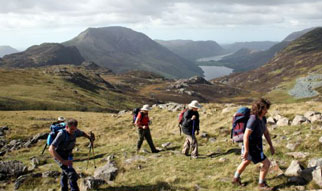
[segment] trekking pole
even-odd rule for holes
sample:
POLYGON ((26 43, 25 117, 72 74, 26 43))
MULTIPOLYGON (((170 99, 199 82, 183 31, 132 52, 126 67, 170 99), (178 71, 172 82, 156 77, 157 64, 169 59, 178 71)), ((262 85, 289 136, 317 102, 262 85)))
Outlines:
POLYGON ((194 133, 195 129, 195 120, 193 120, 192 131, 192 140, 190 144, 192 145, 190 145, 191 147, 190 161, 192 158, 193 146, 192 146, 194 141, 193 140, 194 135, 195 131, 194 133))
POLYGON ((89 148, 88 158, 87 163, 87 168, 85 169, 88 169, 88 166, 90 157, 91 149, 91 145, 89 148))
POLYGON ((94 145, 92 138, 94 137, 94 135, 91 131, 90 133, 91 137, 91 146, 92 152, 94 163, 94 168, 96 168, 95 159, 94 145))
POLYGON ((47 146, 47 143, 45 143, 45 145, 42 151, 41 155, 43 155, 45 150, 46 150, 47 146))

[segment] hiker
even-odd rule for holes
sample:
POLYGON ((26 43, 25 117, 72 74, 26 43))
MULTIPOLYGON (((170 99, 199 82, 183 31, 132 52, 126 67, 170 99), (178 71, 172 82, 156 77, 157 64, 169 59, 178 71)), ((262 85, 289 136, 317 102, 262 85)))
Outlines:
POLYGON ((258 163, 262 163, 262 166, 260 170, 259 179, 258 185, 260 190, 271 190, 273 189, 266 184, 265 178, 267 174, 271 163, 265 155, 264 156, 263 149, 262 136, 264 135, 270 147, 271 154, 273 155, 275 152, 266 123, 266 119, 265 115, 270 107, 271 103, 266 99, 261 98, 252 104, 251 113, 250 117, 247 124, 243 139, 242 154, 242 161, 238 167, 235 173, 232 183, 239 186, 245 186, 241 182, 240 176, 245 169, 250 163, 251 161, 255 164, 258 163))
POLYGON ((199 132, 199 116, 198 109, 202 107, 197 100, 193 100, 188 106, 188 110, 186 110, 183 116, 182 128, 182 132, 186 135, 186 139, 184 143, 182 153, 188 156, 189 154, 190 146, 192 150, 191 153, 191 157, 193 158, 197 158, 198 156, 198 145, 195 133, 195 131, 198 136, 199 132))
POLYGON ((72 166, 73 161, 72 156, 72 151, 75 146, 76 138, 83 136, 87 138, 92 142, 96 139, 94 135, 92 137, 82 131, 77 129, 78 122, 74 119, 69 119, 66 124, 66 128, 58 133, 56 137, 53 141, 49 148, 49 152, 58 163, 62 170, 61 179, 61 191, 68 191, 68 179, 72 191, 78 191, 79 189, 78 184, 77 186, 78 175, 75 170, 72 166))
POLYGON ((160 151, 156 149, 153 143, 152 137, 150 131, 149 126, 151 123, 150 119, 149 121, 148 111, 152 109, 148 106, 150 105, 143 105, 143 106, 137 116, 135 122, 135 124, 138 128, 138 136, 137 149, 137 153, 138 153, 141 147, 145 137, 151 149, 151 152, 153 153, 157 153, 160 151))

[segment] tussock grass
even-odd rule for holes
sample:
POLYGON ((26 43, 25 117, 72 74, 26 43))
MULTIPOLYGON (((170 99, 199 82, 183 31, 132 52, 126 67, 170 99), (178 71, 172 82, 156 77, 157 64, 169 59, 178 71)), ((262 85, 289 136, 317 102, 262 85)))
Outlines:
MULTIPOLYGON (((240 147, 230 141, 230 129, 232 117, 239 105, 232 105, 230 111, 225 114, 221 111, 229 105, 217 104, 205 104, 200 111, 201 123, 201 132, 207 132, 209 136, 217 140, 213 143, 209 142, 207 138, 198 137, 200 158, 194 160, 180 154, 185 137, 179 135, 177 124, 177 112, 171 112, 155 108, 148 114, 152 120, 151 131, 155 145, 160 147, 162 143, 171 142, 169 149, 158 154, 140 153, 144 160, 138 160, 131 163, 125 161, 136 155, 135 150, 137 138, 136 129, 132 127, 130 111, 123 115, 93 112, 43 111, 0 111, 1 126, 7 125, 10 129, 6 137, 9 141, 18 138, 25 139, 39 132, 47 132, 52 119, 62 116, 76 118, 79 122, 79 129, 86 131, 93 131, 96 135, 95 147, 96 163, 98 167, 105 164, 104 158, 113 154, 120 170, 116 179, 112 184, 102 186, 99 190, 194 190, 198 187, 208 190, 240 190, 239 188, 232 186, 230 182, 234 172, 240 162, 240 147), (220 162, 220 158, 225 158, 227 162, 220 162)), ((264 148, 269 159, 277 161, 281 169, 285 170, 293 159, 284 153, 290 152, 286 147, 287 143, 295 143, 299 140, 300 144, 294 151, 310 152, 310 156, 306 159, 300 159, 305 166, 308 159, 322 156, 322 146, 318 141, 321 129, 311 130, 311 126, 322 126, 318 123, 305 125, 270 128, 277 154, 271 157, 267 144, 264 148)), ((50 170, 60 170, 46 150, 45 155, 40 156, 44 141, 40 141, 33 147, 7 153, 1 160, 19 160, 30 166, 30 157, 39 156, 42 160, 44 164, 34 170, 34 172, 42 172, 50 170)), ((304 103, 272 105, 268 115, 280 114, 291 119, 297 114, 303 114, 308 110, 322 111, 322 105, 318 102, 307 102, 304 103)), ((79 137, 75 151, 75 161, 74 166, 78 172, 87 175, 93 175, 94 170, 92 158, 89 163, 89 168, 87 169, 88 140, 79 137)), ((28 179, 21 189, 22 190, 49 188, 59 189, 59 180, 51 178, 38 178, 34 179, 28 179)), ((243 174, 242 178, 247 184, 244 190, 253 190, 257 185, 259 170, 259 165, 250 165, 243 174)), ((287 178, 283 176, 278 177, 270 173, 267 178, 270 185, 275 186, 282 190, 296 190, 296 186, 287 184, 287 178)), ((0 185, 8 190, 13 188, 14 178, 10 181, 0 185)), ((310 182, 305 189, 313 189, 317 186, 310 182)), ((145 141, 142 149, 150 150, 145 141)))

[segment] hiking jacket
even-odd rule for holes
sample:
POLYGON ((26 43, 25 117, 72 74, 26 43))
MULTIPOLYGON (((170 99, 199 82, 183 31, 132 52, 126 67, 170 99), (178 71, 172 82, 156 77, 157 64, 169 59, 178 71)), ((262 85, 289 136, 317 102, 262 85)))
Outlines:
POLYGON ((182 129, 183 133, 188 135, 192 135, 193 125, 193 121, 191 119, 194 114, 196 117, 194 124, 194 131, 199 131, 199 115, 198 111, 194 111, 191 109, 189 109, 184 113, 182 125, 182 129))
POLYGON ((147 130, 149 127, 149 120, 150 122, 148 115, 149 114, 144 114, 143 112, 139 112, 139 113, 136 119, 136 125, 137 125, 139 129, 143 129, 143 125, 144 127, 145 125, 147 130))

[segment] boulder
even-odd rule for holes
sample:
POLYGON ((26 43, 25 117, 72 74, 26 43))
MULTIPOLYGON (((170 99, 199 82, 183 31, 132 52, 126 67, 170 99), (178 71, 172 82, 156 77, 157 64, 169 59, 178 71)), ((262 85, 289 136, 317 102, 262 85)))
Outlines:
POLYGON ((289 125, 289 121, 288 118, 284 117, 280 119, 279 119, 276 124, 278 126, 288 126, 289 125))
POLYGON ((61 173, 57 171, 45 171, 47 172, 43 172, 42 175, 43 178, 50 177, 55 178, 59 176, 60 176, 61 173))
POLYGON ((107 181, 113 181, 115 179, 118 172, 118 169, 114 161, 109 160, 104 166, 100 167, 99 168, 95 170, 94 174, 94 178, 97 179, 101 179, 107 181))
POLYGON ((36 168, 40 163, 39 159, 35 157, 34 156, 31 160, 32 169, 36 168))
POLYGON ((322 187, 322 175, 321 168, 322 167, 318 166, 314 169, 316 170, 313 170, 312 174, 313 180, 315 183, 321 187, 322 187))
POLYGON ((292 158, 299 159, 304 159, 309 156, 309 153, 307 152, 290 152, 285 154, 294 157, 292 158))
POLYGON ((277 162, 278 161, 273 160, 272 162, 271 160, 271 165, 269 171, 276 175, 277 176, 279 176, 283 174, 283 172, 280 168, 277 162))
POLYGON ((313 167, 322 166, 322 158, 312 158, 314 159, 310 159, 308 162, 308 167, 313 167))
POLYGON ((300 174, 303 169, 303 168, 299 163, 297 160, 293 160, 290 165, 287 169, 284 174, 287 176, 300 176, 300 174))
POLYGON ((15 190, 19 189, 19 188, 28 177, 30 175, 22 175, 18 177, 15 182, 14 186, 15 190))
POLYGON ((80 190, 85 191, 94 190, 98 189, 99 186, 107 183, 105 182, 107 181, 105 181, 101 179, 96 179, 93 177, 88 177, 86 178, 81 180, 80 183, 80 190))
POLYGON ((321 121, 322 120, 322 116, 320 112, 313 111, 309 111, 305 113, 304 116, 313 123, 313 122, 317 121, 321 121))
POLYGON ((272 117, 268 117, 270 118, 267 118, 267 123, 271 125, 272 125, 276 124, 277 120, 272 117))
POLYGON ((306 124, 310 122, 307 118, 301 115, 296 115, 291 124, 293 126, 297 125, 306 124))
POLYGON ((25 174, 27 171, 27 166, 25 166, 22 162, 15 160, 13 161, 0 161, 0 177, 5 177, 5 178, 13 176, 17 177, 18 176, 25 174))

